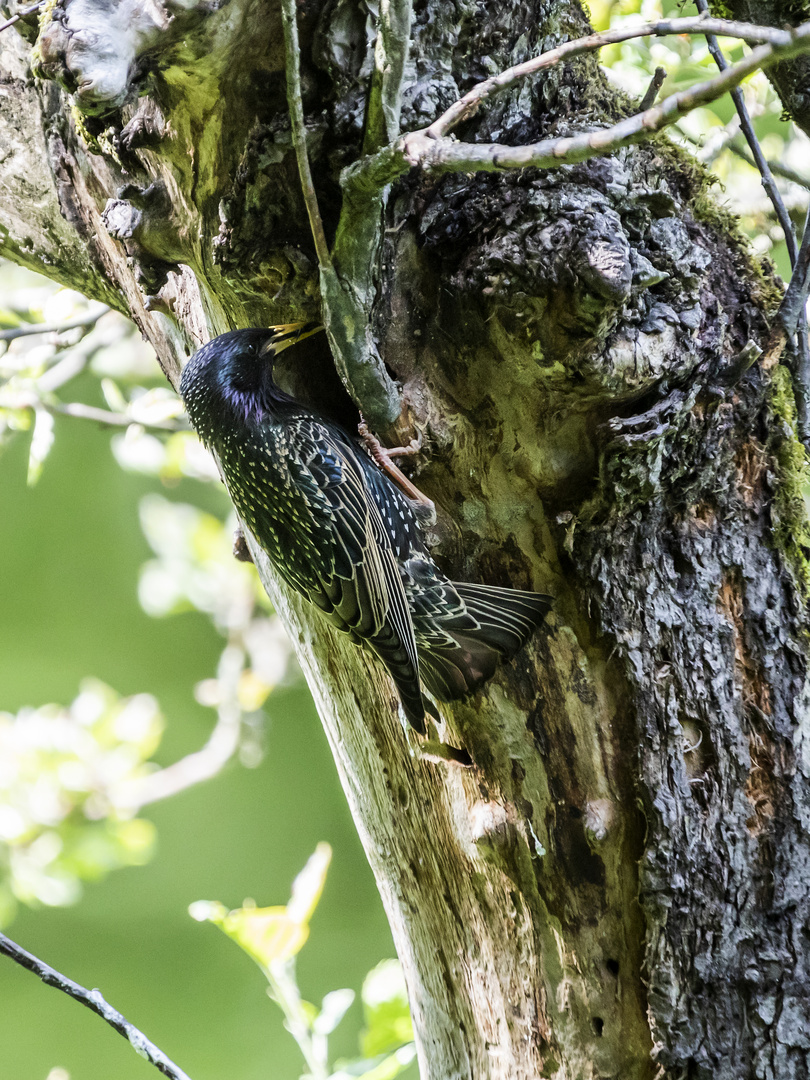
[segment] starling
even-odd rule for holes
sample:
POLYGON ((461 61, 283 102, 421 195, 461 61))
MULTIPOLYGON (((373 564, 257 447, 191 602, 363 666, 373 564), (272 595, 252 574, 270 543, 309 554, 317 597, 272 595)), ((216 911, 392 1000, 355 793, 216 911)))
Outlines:
POLYGON ((226 333, 209 342, 190 359, 182 374, 180 389, 191 421, 204 443, 217 453, 234 506, 284 581, 318 608, 332 624, 378 656, 396 684, 407 719, 418 732, 425 733, 425 712, 438 715, 421 691, 420 681, 435 699, 448 702, 473 691, 492 676, 499 658, 514 655, 545 617, 551 598, 532 592, 448 581, 429 555, 420 526, 420 508, 395 485, 351 435, 284 392, 274 381, 274 358, 303 335, 299 323, 279 327, 246 329, 226 333))

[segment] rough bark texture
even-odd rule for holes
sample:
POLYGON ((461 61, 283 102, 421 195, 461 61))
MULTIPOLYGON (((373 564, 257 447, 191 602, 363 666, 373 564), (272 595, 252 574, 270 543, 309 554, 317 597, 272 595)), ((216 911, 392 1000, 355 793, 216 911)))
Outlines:
MULTIPOLYGON (((373 328, 382 354, 426 437, 418 482, 439 504, 434 553, 454 578, 536 588, 557 598, 549 625, 484 691, 444 713, 446 740, 469 751, 471 770, 428 759, 398 723, 394 697, 380 669, 286 593, 254 547, 260 573, 294 637, 386 906, 409 983, 423 1080, 804 1077, 810 1076, 808 639, 805 616, 810 542, 800 490, 804 470, 785 372, 770 381, 756 368, 737 381, 733 360, 750 339, 762 342, 778 293, 709 196, 704 176, 663 138, 612 157, 554 171, 446 177, 407 175, 388 198, 373 328)), ((0 202, 4 253, 132 313, 174 383, 185 354, 215 332, 318 315, 317 275, 289 137, 279 11, 257 0, 166 7, 113 0, 66 0, 50 9, 34 52, 39 72, 75 93, 76 111, 54 82, 31 79, 31 43, 11 30, 2 39, 0 202), (101 22, 116 29, 109 42, 85 34, 101 22)), ((586 29, 583 13, 572 1, 417 0, 404 88, 403 131, 423 126, 478 80, 586 29)), ((374 46, 373 17, 355 0, 307 0, 299 8, 309 148, 328 234, 336 228, 340 205, 339 171, 359 155, 374 46)), ((577 61, 496 100, 463 129, 468 139, 519 143, 605 121, 625 112, 590 59, 577 61)), ((358 415, 338 383, 323 338, 286 353, 290 385, 348 423, 358 415)))

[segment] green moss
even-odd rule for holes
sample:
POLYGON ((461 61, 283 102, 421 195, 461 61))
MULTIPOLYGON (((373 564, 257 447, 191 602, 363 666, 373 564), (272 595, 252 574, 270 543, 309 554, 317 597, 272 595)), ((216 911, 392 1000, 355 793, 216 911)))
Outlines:
POLYGON ((782 552, 793 571, 804 596, 810 600, 810 518, 804 496, 810 485, 810 465, 804 448, 796 434, 796 411, 791 376, 786 367, 779 365, 775 370, 770 392, 770 406, 773 417, 771 447, 776 461, 777 481, 772 510, 773 543, 782 552))
POLYGON ((70 109, 71 115, 77 132, 84 143, 91 152, 99 154, 103 152, 100 144, 96 136, 89 130, 85 116, 80 110, 75 102, 71 102, 70 109))
POLYGON ((730 243, 736 252, 739 270, 752 283, 752 299, 768 314, 774 313, 781 303, 783 292, 773 264, 769 259, 756 256, 752 250, 750 240, 742 229, 737 215, 719 202, 715 190, 719 182, 717 178, 708 168, 693 157, 688 150, 675 144, 663 131, 652 141, 659 156, 676 171, 683 185, 682 193, 695 220, 722 235, 724 244, 730 243))
POLYGON ((42 79, 49 77, 44 68, 45 62, 41 52, 40 41, 45 30, 52 20, 54 11, 60 0, 47 0, 39 13, 39 26, 37 38, 31 53, 31 70, 35 77, 42 79))

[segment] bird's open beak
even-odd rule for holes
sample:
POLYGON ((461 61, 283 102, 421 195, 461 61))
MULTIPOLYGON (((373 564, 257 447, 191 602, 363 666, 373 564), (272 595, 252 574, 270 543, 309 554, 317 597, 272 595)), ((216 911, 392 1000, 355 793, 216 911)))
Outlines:
POLYGON ((294 323, 274 325, 268 328, 274 333, 259 350, 259 354, 264 356, 271 355, 276 356, 290 346, 324 329, 323 325, 313 322, 294 322, 294 323))

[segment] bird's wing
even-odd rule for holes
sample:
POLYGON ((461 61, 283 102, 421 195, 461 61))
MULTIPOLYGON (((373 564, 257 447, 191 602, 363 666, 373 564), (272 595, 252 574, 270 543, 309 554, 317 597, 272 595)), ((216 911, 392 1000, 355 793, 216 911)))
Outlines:
POLYGON ((284 426, 266 425, 256 437, 264 443, 253 452, 242 448, 256 463, 251 467, 241 463, 238 470, 243 497, 232 491, 240 511, 286 581, 324 611, 336 625, 370 641, 393 630, 415 671, 417 664, 410 614, 394 553, 377 506, 369 493, 351 445, 317 419, 308 416, 292 418, 284 426))

